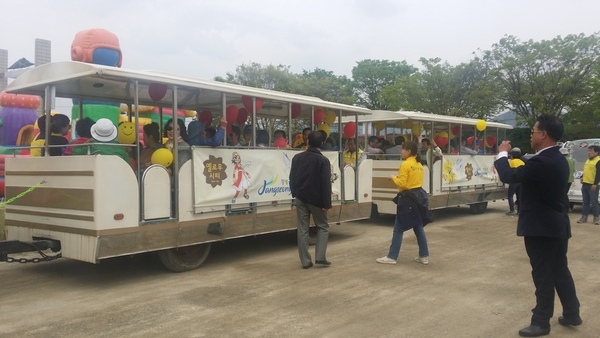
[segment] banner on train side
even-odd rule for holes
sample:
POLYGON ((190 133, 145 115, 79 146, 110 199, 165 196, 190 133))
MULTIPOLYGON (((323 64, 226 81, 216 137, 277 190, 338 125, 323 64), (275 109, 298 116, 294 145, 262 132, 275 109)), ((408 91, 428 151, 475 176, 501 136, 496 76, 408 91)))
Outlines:
POLYGON ((442 188, 450 188, 477 185, 502 184, 499 179, 496 171, 493 165, 496 156, 478 155, 444 155, 442 166, 442 188))
MULTIPOLYGON (((193 155, 194 195, 194 203, 196 207, 233 205, 243 203, 271 202, 292 199, 289 183, 289 177, 292 159, 300 151, 289 149, 238 149, 216 148, 194 148, 193 155)), ((322 152, 331 162, 332 178, 332 189, 334 195, 339 195, 341 188, 341 177, 337 152, 322 152)))

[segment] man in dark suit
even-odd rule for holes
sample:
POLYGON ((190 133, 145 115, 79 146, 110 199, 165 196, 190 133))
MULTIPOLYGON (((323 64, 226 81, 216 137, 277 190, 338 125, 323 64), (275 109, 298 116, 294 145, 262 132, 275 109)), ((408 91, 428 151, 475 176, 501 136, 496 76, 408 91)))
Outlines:
POLYGON ((550 319, 553 315, 555 290, 559 297, 563 308, 562 316, 558 318, 559 325, 568 326, 576 326, 582 323, 579 311, 580 305, 576 293, 574 282, 568 267, 567 258, 568 239, 572 236, 568 214, 569 203, 567 193, 569 170, 567 162, 560 152, 557 143, 564 133, 564 127, 561 120, 553 115, 539 115, 531 133, 531 146, 537 153, 518 168, 510 168, 507 154, 511 149, 510 141, 503 141, 499 148, 498 158, 494 164, 503 183, 521 183, 521 191, 517 235, 524 236, 524 243, 532 268, 532 275, 536 291, 536 306, 532 310, 531 325, 518 331, 520 335, 526 337, 535 337, 550 334, 550 319))
POLYGON ((328 242, 329 228, 326 211, 332 207, 331 195, 332 191, 330 161, 321 152, 319 148, 323 141, 319 131, 312 131, 306 136, 309 148, 293 157, 289 178, 291 193, 296 200, 297 220, 297 238, 300 261, 304 269, 310 269, 313 265, 309 249, 309 223, 311 214, 317 228, 317 238, 315 248, 315 263, 324 266, 328 266, 332 263, 326 259, 326 251, 328 242))

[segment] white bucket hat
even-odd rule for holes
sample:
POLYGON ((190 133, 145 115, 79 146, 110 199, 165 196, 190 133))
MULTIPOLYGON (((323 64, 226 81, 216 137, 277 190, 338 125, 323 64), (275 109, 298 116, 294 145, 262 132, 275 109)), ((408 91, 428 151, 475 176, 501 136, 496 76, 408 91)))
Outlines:
POLYGON ((91 134, 94 139, 100 142, 109 142, 113 140, 117 137, 117 130, 116 126, 112 122, 112 121, 106 118, 100 118, 91 128, 91 134))

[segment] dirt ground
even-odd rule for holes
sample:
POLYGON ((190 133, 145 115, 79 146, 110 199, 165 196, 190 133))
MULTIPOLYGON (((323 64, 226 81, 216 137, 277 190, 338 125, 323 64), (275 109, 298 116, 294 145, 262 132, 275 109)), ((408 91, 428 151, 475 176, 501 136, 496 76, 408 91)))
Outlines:
MULTIPOLYGON (((375 259, 386 254, 392 231, 393 218, 384 216, 375 221, 364 221, 332 226, 327 258, 334 264, 328 268, 317 267, 307 270, 301 269, 293 234, 276 234, 216 243, 206 263, 199 269, 181 274, 171 273, 162 267, 153 254, 113 259, 94 265, 65 259, 39 264, 0 264, 0 337, 7 337, 304 337, 518 337, 517 331, 528 324, 534 301, 534 291, 522 238, 515 236, 516 216, 505 216, 506 200, 492 203, 483 215, 471 215, 467 208, 454 208, 442 212, 436 221, 426 227, 430 251, 430 264, 425 266, 412 262, 418 250, 413 232, 406 232, 398 265, 379 265, 375 259)), ((550 337, 600 337, 600 321, 594 309, 600 308, 600 260, 598 249, 600 226, 575 224, 579 213, 571 214, 574 235, 570 242, 569 259, 582 307, 583 326, 565 329, 556 322, 562 308, 557 298, 550 337)))

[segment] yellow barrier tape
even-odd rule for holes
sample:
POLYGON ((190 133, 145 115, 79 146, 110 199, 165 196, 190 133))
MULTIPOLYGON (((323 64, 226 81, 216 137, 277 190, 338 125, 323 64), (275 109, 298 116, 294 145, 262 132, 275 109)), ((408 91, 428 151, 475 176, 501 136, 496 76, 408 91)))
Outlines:
POLYGON ((47 183, 45 180, 42 180, 41 182, 31 187, 25 191, 3 202, 0 202, 0 207, 3 207, 8 204, 32 191, 41 185, 47 183))

